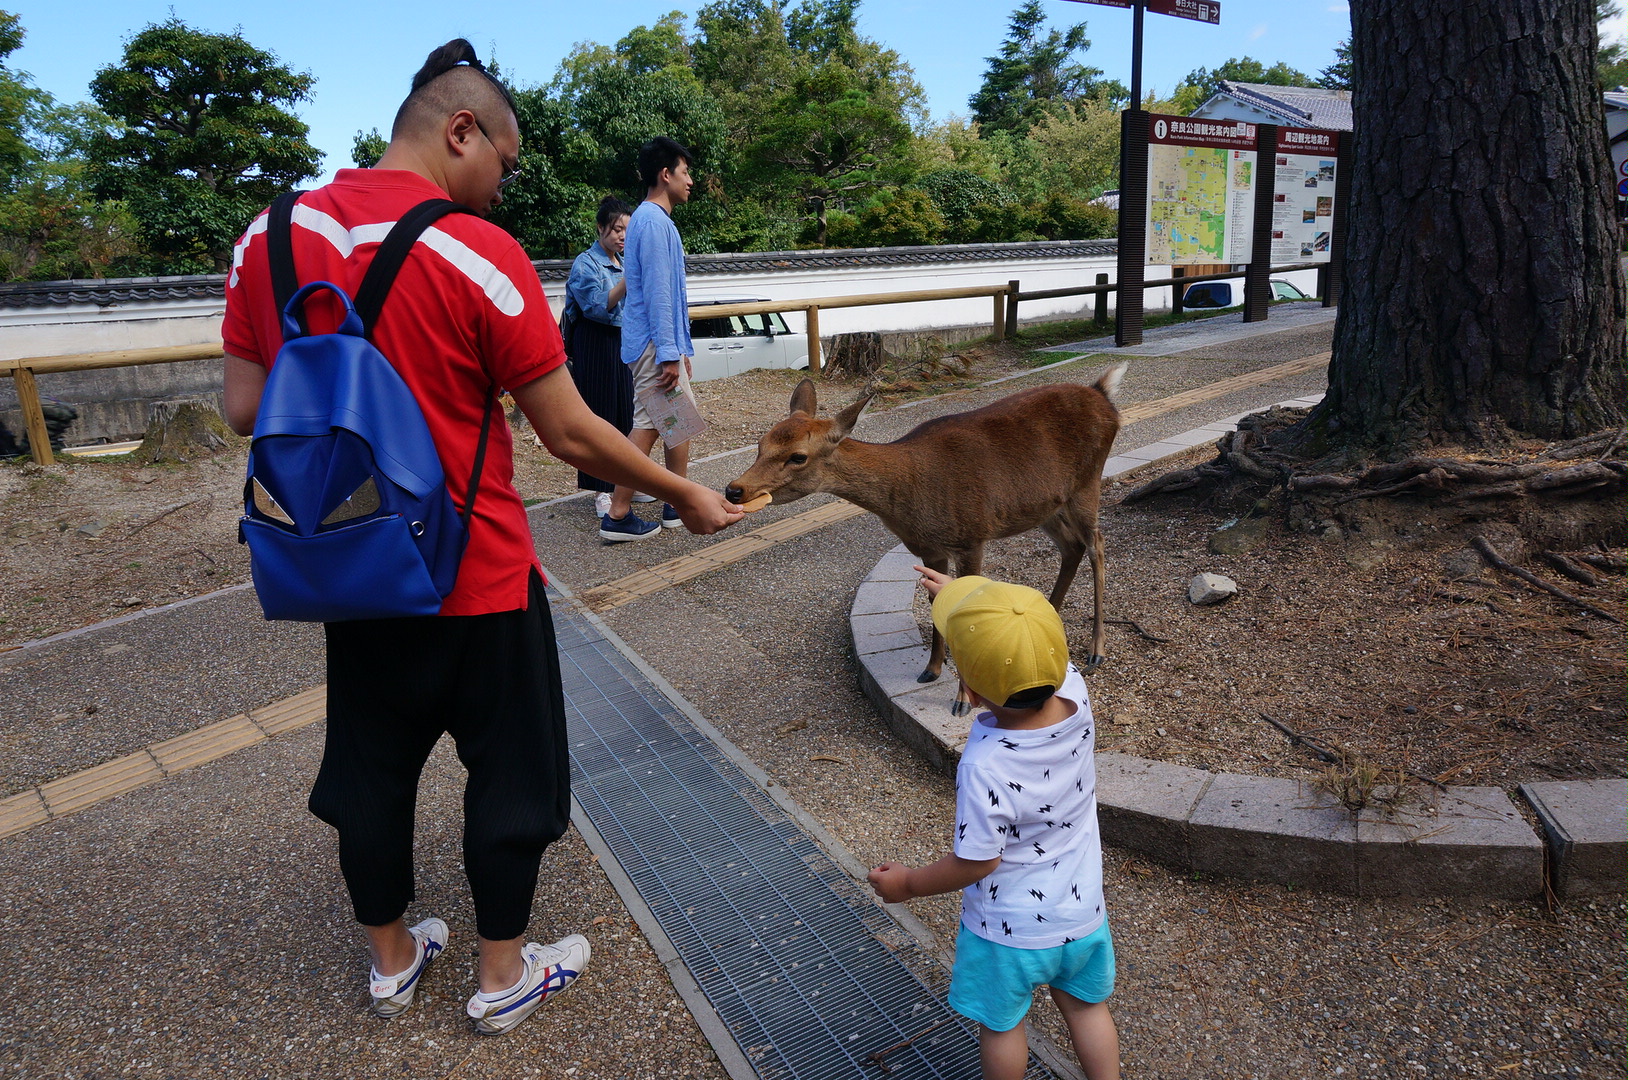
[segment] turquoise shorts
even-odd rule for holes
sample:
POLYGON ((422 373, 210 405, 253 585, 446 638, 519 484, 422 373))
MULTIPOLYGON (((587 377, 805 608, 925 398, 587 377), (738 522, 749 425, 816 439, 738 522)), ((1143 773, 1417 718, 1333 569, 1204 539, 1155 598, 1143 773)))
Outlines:
POLYGON ((1021 1022, 1032 1004, 1034 988, 1044 985, 1061 990, 1086 1003, 1104 1002, 1112 993, 1115 979, 1115 963, 1111 933, 1106 919, 1097 930, 1083 938, 1049 949, 1025 949, 990 941, 961 926, 956 943, 956 954, 948 1000, 954 1010, 994 1031, 1008 1031, 1021 1022))

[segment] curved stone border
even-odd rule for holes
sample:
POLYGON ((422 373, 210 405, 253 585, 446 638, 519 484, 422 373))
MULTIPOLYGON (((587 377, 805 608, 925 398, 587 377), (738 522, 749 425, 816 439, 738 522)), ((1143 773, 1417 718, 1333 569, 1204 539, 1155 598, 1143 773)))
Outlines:
MULTIPOLYGON (((1622 893, 1628 848, 1628 779, 1526 784, 1518 789, 1543 824, 1540 839, 1504 790, 1493 787, 1455 787, 1426 793, 1424 803, 1395 814, 1355 817, 1328 797, 1295 780, 1218 773, 1112 753, 1097 754, 1099 818, 1104 839, 1183 872, 1247 878, 1363 896, 1410 895, 1481 896, 1526 899, 1551 889, 1559 896, 1622 893)), ((957 682, 916 683, 929 655, 912 610, 916 582, 915 559, 901 544, 884 555, 857 590, 850 612, 850 626, 863 690, 898 737, 942 771, 953 777, 969 723, 949 713, 957 682)), ((1216 438, 1236 426, 1234 417, 1110 459, 1104 476, 1119 476, 1216 438)), ((1303 406, 1318 400, 1301 398, 1284 405, 1303 406)))

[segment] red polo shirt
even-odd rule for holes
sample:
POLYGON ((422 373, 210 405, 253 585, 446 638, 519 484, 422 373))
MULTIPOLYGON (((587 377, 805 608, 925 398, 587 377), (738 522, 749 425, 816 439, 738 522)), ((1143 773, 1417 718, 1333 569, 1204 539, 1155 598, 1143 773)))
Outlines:
MULTIPOLYGON (((516 388, 561 365, 565 359, 560 334, 532 265, 517 241, 502 229, 474 215, 452 213, 426 229, 400 271, 384 304, 372 339, 412 390, 429 424, 454 502, 463 508, 489 386, 516 388)), ((293 211, 293 249, 298 281, 328 280, 354 295, 380 243, 404 212, 426 199, 448 196, 429 180, 408 171, 343 169, 332 183, 303 196, 293 211)), ((510 430, 499 406, 494 413, 468 544, 454 589, 442 605, 442 615, 469 615, 526 608, 529 570, 539 567, 522 501, 513 486, 513 448, 510 430)), ((262 213, 237 243, 228 280, 222 336, 226 352, 270 368, 282 342, 269 271, 266 239, 267 215, 262 213)), ((332 332, 343 309, 331 293, 320 292, 306 302, 311 332, 332 332)))

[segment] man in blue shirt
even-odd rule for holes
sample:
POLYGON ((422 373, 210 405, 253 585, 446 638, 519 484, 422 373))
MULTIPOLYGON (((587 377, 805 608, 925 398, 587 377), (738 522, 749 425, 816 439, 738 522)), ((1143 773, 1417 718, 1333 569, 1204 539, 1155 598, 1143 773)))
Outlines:
MULTIPOLYGON (((648 188, 646 197, 629 219, 623 256, 626 293, 622 314, 621 360, 631 368, 635 398, 631 442, 647 455, 653 448, 659 433, 639 398, 653 388, 666 391, 686 382, 691 374, 693 349, 690 337, 683 245, 671 216, 674 207, 688 201, 693 184, 690 152, 675 140, 661 135, 640 147, 638 169, 648 188)), ((601 520, 600 536, 611 541, 643 539, 656 531, 657 525, 631 514, 632 489, 620 485, 613 491, 609 511, 601 520)), ((665 467, 675 475, 687 478, 689 450, 687 442, 665 446, 665 467)), ((676 527, 682 524, 671 505, 663 507, 661 527, 676 527)))

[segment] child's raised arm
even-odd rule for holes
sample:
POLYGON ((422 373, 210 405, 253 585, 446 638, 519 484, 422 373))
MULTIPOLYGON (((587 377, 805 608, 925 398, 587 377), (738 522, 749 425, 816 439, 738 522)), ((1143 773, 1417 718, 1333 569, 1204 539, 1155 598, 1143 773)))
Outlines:
POLYGON ((926 590, 930 599, 935 598, 942 587, 950 581, 954 580, 952 576, 920 565, 915 565, 911 568, 922 575, 920 583, 926 590))

